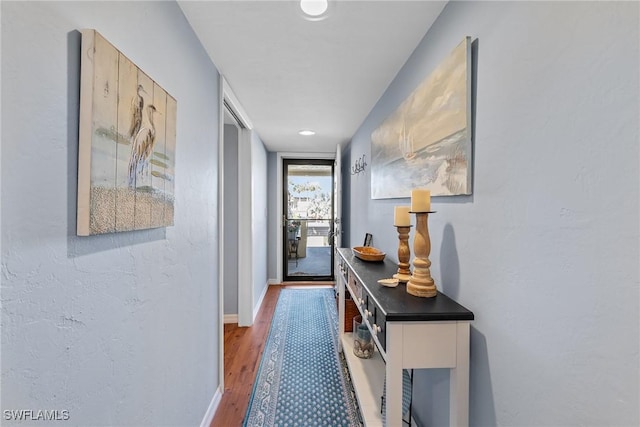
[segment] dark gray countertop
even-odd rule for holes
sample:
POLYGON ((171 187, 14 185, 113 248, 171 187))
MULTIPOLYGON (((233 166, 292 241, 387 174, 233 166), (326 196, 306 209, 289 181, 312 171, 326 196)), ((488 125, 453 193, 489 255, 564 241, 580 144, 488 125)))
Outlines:
POLYGON ((439 291, 437 296, 432 298, 424 298, 416 297, 407 293, 405 284, 400 284, 394 288, 385 287, 377 283, 378 280, 391 277, 396 273, 398 268, 396 264, 386 259, 381 262, 371 262, 363 261, 356 257, 350 248, 339 248, 338 251, 340 255, 346 262, 370 295, 384 312, 387 321, 442 321, 471 320, 475 319, 473 313, 439 291))

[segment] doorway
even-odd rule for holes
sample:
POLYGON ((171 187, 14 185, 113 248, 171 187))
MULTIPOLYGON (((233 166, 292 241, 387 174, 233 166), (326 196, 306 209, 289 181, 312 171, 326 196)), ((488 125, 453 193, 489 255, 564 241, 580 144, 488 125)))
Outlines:
POLYGON ((237 168, 230 165, 239 165, 238 153, 240 132, 243 126, 225 104, 224 113, 224 127, 223 134, 224 154, 224 162, 227 166, 223 172, 224 181, 223 204, 225 223, 225 231, 223 239, 225 249, 223 254, 224 262, 223 274, 224 278, 222 283, 224 294, 224 323, 238 323, 239 304, 238 293, 238 278, 239 266, 238 262, 239 201, 238 196, 239 190, 238 173, 237 168))
POLYGON ((334 209, 333 182, 334 176, 334 161, 325 159, 283 159, 283 212, 284 216, 282 232, 283 250, 283 281, 333 281, 334 223, 333 219, 334 209))

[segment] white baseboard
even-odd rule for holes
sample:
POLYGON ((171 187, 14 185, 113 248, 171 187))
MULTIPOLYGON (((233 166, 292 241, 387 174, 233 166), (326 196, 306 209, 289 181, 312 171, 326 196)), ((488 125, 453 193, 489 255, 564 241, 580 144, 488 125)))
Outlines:
POLYGON ((201 423, 200 427, 209 427, 211 424, 213 419, 221 400, 222 396, 221 388, 218 387, 211 401, 203 419, 201 423))
POLYGON ((238 323, 238 314, 224 314, 223 322, 226 324, 229 323, 238 323))
POLYGON ((281 284, 281 281, 280 281, 276 279, 268 279, 268 285, 277 285, 281 284))
POLYGON ((260 309, 267 291, 269 286, 269 281, 268 281, 264 288, 262 293, 258 301, 258 302, 254 308, 253 313, 253 319, 255 322, 255 320, 260 309))

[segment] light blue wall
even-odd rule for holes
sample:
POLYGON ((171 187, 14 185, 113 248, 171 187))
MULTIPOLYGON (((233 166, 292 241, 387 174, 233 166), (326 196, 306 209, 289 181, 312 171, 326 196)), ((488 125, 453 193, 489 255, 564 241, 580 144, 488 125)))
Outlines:
MULTIPOLYGON (((433 198, 432 208, 438 212, 430 217, 432 273, 440 289, 476 313, 471 332, 470 426, 638 425, 639 272, 639 180, 639 4, 631 2, 450 2, 353 138, 344 160, 348 165, 364 153, 370 158, 370 134, 466 35, 473 36, 476 61, 474 196, 433 198)), ((370 176, 368 172, 345 180, 351 245, 360 242, 365 232, 373 230, 375 244, 396 260, 397 236, 392 224, 394 205, 409 203, 409 199, 370 200, 370 176)), ((418 417, 424 425, 448 425, 448 375, 443 371, 418 373, 414 401, 418 417)))
POLYGON ((238 197, 238 127, 234 125, 224 125, 224 132, 224 225, 224 246, 225 250, 224 259, 224 314, 238 314, 238 230, 239 220, 238 197))
POLYGON ((217 233, 218 73, 175 2, 1 2, 2 61, 2 100, 1 277, 2 409, 68 409, 71 425, 115 425, 122 426, 199 425, 218 386, 218 304, 217 233), (75 235, 78 136, 80 36, 79 29, 95 28, 178 100, 175 196, 175 227, 80 238, 75 235))
POLYGON ((268 215, 267 182, 267 152, 262 141, 256 132, 252 132, 251 162, 252 210, 253 221, 252 222, 252 242, 253 260, 254 312, 257 307, 260 298, 266 290, 268 280, 267 269, 267 232, 268 224, 267 219, 268 215))
POLYGON ((267 252, 268 266, 268 278, 275 281, 277 277, 277 234, 280 230, 277 214, 277 153, 273 152, 268 152, 268 173, 267 177, 268 193, 268 229, 267 240, 268 248, 267 252))

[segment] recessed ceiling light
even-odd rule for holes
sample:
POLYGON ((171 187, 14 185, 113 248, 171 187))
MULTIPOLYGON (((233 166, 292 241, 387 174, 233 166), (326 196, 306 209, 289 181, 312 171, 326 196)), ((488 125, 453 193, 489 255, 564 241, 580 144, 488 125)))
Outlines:
POLYGON ((311 130, 302 130, 298 132, 300 135, 307 136, 315 135, 315 132, 311 130))
POLYGON ((327 13, 328 7, 328 0, 300 0, 300 7, 307 16, 311 18, 321 18, 323 14, 327 13))

